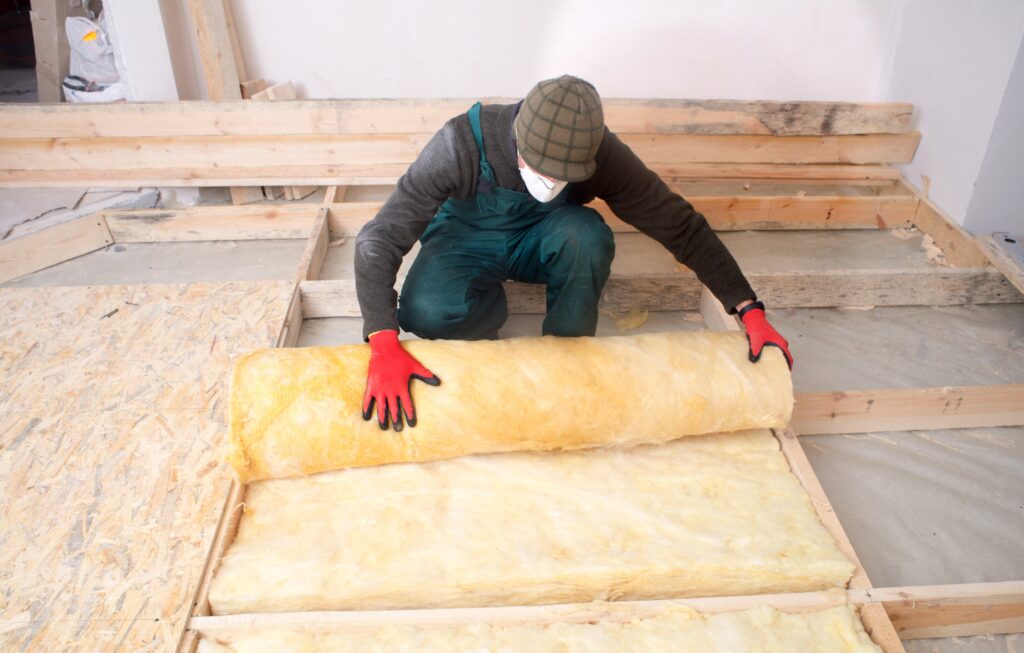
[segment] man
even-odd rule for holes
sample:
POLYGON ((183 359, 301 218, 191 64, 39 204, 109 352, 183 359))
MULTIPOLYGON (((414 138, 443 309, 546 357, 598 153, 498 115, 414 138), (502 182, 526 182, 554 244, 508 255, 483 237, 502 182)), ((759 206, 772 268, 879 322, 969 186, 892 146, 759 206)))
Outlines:
POLYGON ((592 84, 568 75, 538 83, 520 104, 476 106, 451 120, 430 140, 375 218, 364 226, 356 241, 355 270, 357 293, 371 352, 362 418, 370 420, 375 406, 381 430, 390 422, 396 431, 417 423, 409 388, 413 378, 437 386, 441 381, 400 346, 398 328, 429 339, 494 339, 508 316, 503 281, 512 280, 546 284, 547 312, 543 325, 544 335, 591 336, 596 332, 598 302, 615 252, 612 233, 597 211, 583 205, 597 197, 604 200, 618 217, 659 242, 691 270, 746 327, 752 362, 757 362, 765 345, 780 347, 792 368, 788 344, 766 320, 764 309, 733 258, 700 213, 669 187, 605 126, 600 99, 592 84), (421 246, 398 299, 394 287, 401 260, 419 238, 421 246))

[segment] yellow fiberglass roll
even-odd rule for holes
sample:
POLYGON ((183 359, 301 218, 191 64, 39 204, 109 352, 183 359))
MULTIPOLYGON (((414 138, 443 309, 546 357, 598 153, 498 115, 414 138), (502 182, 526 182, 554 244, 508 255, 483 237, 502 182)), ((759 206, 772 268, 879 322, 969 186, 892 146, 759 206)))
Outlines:
POLYGON ((434 460, 478 453, 538 450, 557 450, 663 442, 683 436, 785 426, 791 417, 793 394, 790 374, 781 352, 769 346, 758 363, 748 362, 746 338, 740 333, 678 332, 603 338, 526 338, 492 341, 405 341, 405 348, 443 381, 438 388, 412 383, 418 425, 398 432, 380 430, 375 421, 363 421, 361 411, 369 354, 368 345, 258 350, 239 359, 233 372, 230 404, 231 452, 229 458, 241 481, 297 476, 344 468, 434 460))

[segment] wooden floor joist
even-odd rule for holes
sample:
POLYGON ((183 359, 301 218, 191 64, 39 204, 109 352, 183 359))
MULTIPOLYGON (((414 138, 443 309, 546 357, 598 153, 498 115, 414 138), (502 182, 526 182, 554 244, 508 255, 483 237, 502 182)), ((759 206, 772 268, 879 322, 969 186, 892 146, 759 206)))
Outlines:
MULTIPOLYGON (((1024 299, 997 270, 989 268, 926 268, 921 269, 867 270, 844 270, 750 273, 746 276, 766 303, 775 308, 811 307, 957 305, 976 303, 1001 303, 1020 302, 1024 299)), ((699 309, 701 284, 693 274, 659 273, 628 276, 612 276, 607 283, 601 302, 602 307, 619 313, 640 307, 657 311, 694 311, 699 309)), ((302 282, 303 311, 307 318, 340 317, 358 317, 360 313, 355 297, 355 284, 351 278, 302 282)), ((543 286, 508 281, 506 288, 511 313, 539 314, 545 311, 546 303, 543 286)))
POLYGON ((797 393, 791 428, 800 435, 964 428, 974 428, 1024 425, 1024 384, 954 387, 877 389, 871 390, 797 393))
MULTIPOLYGON (((881 605, 890 616, 894 627, 902 640, 1024 632, 1024 581, 853 589, 838 591, 622 602, 615 605, 626 609, 619 617, 629 614, 639 617, 660 613, 667 605, 683 605, 707 613, 728 612, 766 606, 789 612, 814 611, 845 604, 858 606, 881 605)), ((203 636, 220 637, 280 629, 325 629, 333 631, 358 630, 388 624, 419 625, 462 625, 474 623, 528 623, 545 624, 558 622, 583 623, 607 617, 606 603, 532 606, 385 611, 271 613, 194 617, 190 626, 203 636)))
MULTIPOLYGON (((918 199, 911 196, 738 196, 687 196, 688 200, 706 216, 715 231, 834 229, 877 229, 910 227, 918 199)), ((202 206, 173 209, 118 210, 105 212, 103 216, 117 242, 149 242, 304 238, 310 226, 315 205, 287 204, 263 204, 252 206, 202 206)), ((329 203, 329 218, 332 235, 336 237, 354 237, 362 226, 376 215, 383 203, 378 202, 329 203)), ((590 205, 599 211, 615 232, 632 232, 636 229, 621 221, 603 201, 596 200, 590 205)))

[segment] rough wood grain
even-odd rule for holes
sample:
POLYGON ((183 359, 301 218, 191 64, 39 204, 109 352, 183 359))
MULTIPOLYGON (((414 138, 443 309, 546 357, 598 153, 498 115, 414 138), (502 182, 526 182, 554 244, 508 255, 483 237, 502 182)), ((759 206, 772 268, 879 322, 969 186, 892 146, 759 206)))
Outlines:
MULTIPOLYGON (((759 297, 774 308, 942 305, 1024 302, 1024 297, 1013 288, 997 270, 991 268, 967 269, 925 268, 920 269, 868 270, 840 270, 762 273, 754 272, 746 274, 759 297)), ((656 273, 630 276, 613 276, 609 279, 600 303, 601 308, 620 313, 637 308, 659 311, 698 311, 701 285, 693 273, 656 273)), ((307 318, 360 316, 354 282, 348 278, 302 282, 303 312, 307 318)), ((510 313, 543 314, 546 306, 543 286, 509 281, 506 285, 510 313)), ((397 288, 404 280, 399 278, 397 288)))
POLYGON ((1024 264, 1014 260, 1001 248, 997 246, 992 236, 985 236, 975 239, 982 252, 988 259, 1020 292, 1024 294, 1024 264))
POLYGON ((984 386, 886 389, 806 393, 797 393, 792 422, 792 429, 800 435, 964 428, 974 428, 1024 425, 1024 385, 1006 384, 984 386))
POLYGON ((88 216, 57 225, 13 240, 0 242, 0 282, 7 281, 104 247, 112 243, 113 238, 102 216, 88 216))
POLYGON ((1018 633, 1024 632, 1024 580, 1002 582, 871 589, 867 593, 871 601, 880 602, 890 616, 893 624, 902 639, 918 639, 1018 633))
POLYGON ((270 204, 240 207, 220 205, 190 207, 178 209, 152 209, 107 211, 103 214, 115 242, 166 242, 275 239, 305 239, 312 228, 317 211, 315 206, 305 205, 270 204))
MULTIPOLYGON (((241 100, 241 93, 239 75, 234 56, 234 51, 224 4, 225 0, 189 0, 188 4, 196 37, 199 56, 207 93, 210 101, 241 100)), ((106 109, 106 104, 101 109, 106 109)))
POLYGON ((935 204, 921 196, 913 220, 916 227, 932 237, 945 256, 946 261, 953 266, 964 267, 983 267, 990 264, 989 260, 982 252, 973 237, 952 221, 935 204))
MULTIPOLYGON (((231 185, 262 186, 286 183, 300 185, 371 185, 394 184, 409 166, 404 163, 357 164, 341 162, 332 164, 312 165, 286 164, 257 167, 235 166, 199 166, 144 168, 121 167, 117 168, 35 169, 7 168, 0 166, 0 187, 58 187, 97 184, 105 187, 172 186, 220 186, 231 185)), ((720 164, 654 164, 648 167, 668 181, 716 179, 761 180, 798 180, 805 184, 861 184, 871 186, 887 186, 899 179, 899 170, 886 165, 848 165, 720 164)))
MULTIPOLYGON (((87 105, 0 105, 0 138, 165 136, 206 135, 323 134, 434 132, 447 120, 466 111, 476 100, 471 98, 455 99, 327 100, 303 100, 271 105, 256 105, 240 102, 133 103, 97 106, 87 105)), ((902 133, 909 131, 913 105, 812 102, 775 102, 712 100, 628 100, 605 98, 603 104, 608 127, 618 133, 815 135, 902 133)), ((484 102, 515 102, 514 98, 492 98, 484 102)), ((203 8, 203 0, 191 0, 203 8)))

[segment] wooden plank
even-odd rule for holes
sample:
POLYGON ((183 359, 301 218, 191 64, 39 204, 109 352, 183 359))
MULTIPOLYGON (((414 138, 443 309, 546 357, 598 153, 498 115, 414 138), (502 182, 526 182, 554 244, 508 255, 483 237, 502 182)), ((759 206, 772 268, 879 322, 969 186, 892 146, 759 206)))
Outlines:
POLYGON ((277 629, 328 628, 334 630, 353 630, 375 628, 387 623, 414 626, 439 626, 481 623, 510 624, 586 623, 598 620, 629 621, 636 618, 661 614, 667 607, 675 605, 685 606, 706 613, 731 612, 766 606, 795 613, 820 610, 845 605, 846 594, 838 589, 832 591, 679 599, 523 606, 394 610, 386 611, 336 611, 246 614, 194 618, 190 626, 204 636, 219 637, 277 629))
MULTIPOLYGON (((105 187, 136 187, 140 185, 199 186, 249 185, 260 186, 280 184, 313 185, 370 185, 393 184, 409 169, 406 163, 380 163, 374 164, 338 162, 312 165, 289 164, 260 166, 215 166, 209 165, 163 166, 148 168, 123 167, 111 168, 82 167, 63 169, 30 169, 0 165, 0 187, 57 187, 99 184, 105 187)), ((899 179, 899 170, 888 166, 854 165, 695 164, 651 164, 650 168, 665 179, 673 181, 685 180, 718 179, 799 181, 803 183, 887 185, 899 179)))
MULTIPOLYGON (((747 273, 747 277, 764 302, 774 308, 871 306, 960 305, 964 304, 1024 302, 1024 298, 994 269, 971 269, 923 268, 918 269, 866 270, 830 270, 820 271, 747 273)), ((627 276, 612 276, 607 283, 600 306, 618 313, 636 308, 658 311, 698 311, 701 284, 692 273, 658 273, 627 276)), ((346 279, 303 282, 303 303, 306 317, 359 317, 359 309, 355 299, 354 281, 346 279)), ((543 286, 508 281, 506 287, 510 313, 543 314, 546 306, 543 286)))
POLYGON ((1024 626, 1024 581, 854 589, 817 592, 740 596, 576 604, 383 611, 354 611, 246 614, 193 618, 190 624, 197 634, 210 637, 223 637, 279 629, 326 629, 334 632, 376 628, 384 624, 398 624, 412 626, 451 626, 477 623, 516 624, 584 623, 601 619, 630 619, 658 614, 671 605, 682 605, 707 613, 730 612, 765 606, 793 613, 821 610, 846 604, 864 607, 875 606, 893 614, 892 621, 902 639, 998 634, 1020 632, 1024 626))
POLYGON ((873 588, 867 592, 869 600, 880 602, 890 616, 893 624, 902 639, 917 639, 1024 633, 1024 581, 1007 581, 1002 582, 887 588, 873 588))
POLYGON ((790 466, 791 470, 797 477, 807 492, 816 511, 824 526, 832 536, 841 552, 855 565, 855 570, 849 584, 850 589, 871 588, 871 583, 859 559, 812 468, 796 435, 791 429, 777 430, 772 429, 790 466))
POLYGON ((251 99, 252 95, 264 90, 268 87, 267 82, 263 79, 253 79, 255 80, 243 81, 241 83, 241 90, 243 99, 251 99))
POLYGON ((103 216, 88 216, 57 225, 23 237, 0 243, 0 283, 25 275, 102 248, 112 243, 113 239, 103 216))
POLYGON ((327 207, 321 207, 317 212, 313 227, 310 233, 308 241, 298 268, 296 283, 319 278, 319 274, 326 256, 330 240, 330 235, 327 217, 327 207))
MULTIPOLYGON (((908 225, 916 197, 907 202, 903 196, 872 196, 858 197, 692 197, 688 198, 708 219, 716 231, 745 230, 872 228, 908 225), (835 207, 834 200, 847 201, 846 206, 858 206, 846 218, 836 219, 836 212, 830 220, 827 207, 835 207), (746 203, 762 205, 774 200, 774 205, 763 218, 746 203), (805 203, 805 199, 823 199, 816 209, 805 203), (864 215, 863 221, 856 219, 855 214, 864 215), (824 208, 824 213, 813 214, 824 208)), ((264 204, 257 206, 234 207, 220 206, 199 206, 176 209, 116 210, 103 213, 116 242, 144 242, 304 238, 312 225, 309 208, 287 204, 264 204)), ((354 237, 366 222, 375 216, 384 202, 336 202, 330 204, 329 221, 333 236, 354 237)), ((599 211, 615 232, 636 232, 635 228, 619 220, 602 200, 596 200, 589 205, 599 211)), ((336 195, 334 200, 343 199, 343 195, 336 195)), ((336 191, 343 194, 345 186, 336 191)))
MULTIPOLYGON (((867 589, 872 587, 871 582, 843 528, 795 433, 789 428, 782 430, 773 430, 792 471, 797 477, 807 492, 814 508, 822 523, 832 536, 840 550, 855 566, 855 570, 849 582, 849 587, 853 589, 867 589)), ((860 615, 866 631, 885 653, 903 653, 904 649, 889 617, 881 606, 868 604, 861 607, 860 615)))
POLYGON ((910 132, 903 134, 874 134, 843 136, 789 136, 733 135, 653 134, 624 134, 619 137, 647 164, 718 163, 820 164, 825 163, 850 164, 905 163, 912 160, 920 139, 920 132, 910 132))
MULTIPOLYGON (((194 101, 167 103, 137 103, 102 105, 69 105, 47 106, 10 104, 0 105, 0 138, 65 137, 105 136, 110 137, 143 136, 302 134, 325 134, 436 132, 448 119, 465 112, 477 99, 433 99, 301 100, 272 106, 194 101)), ((702 100, 628 100, 605 98, 603 104, 607 126, 617 133, 815 135, 901 133, 909 131, 912 104, 862 104, 810 102, 777 102, 702 100)), ((516 102, 515 98, 483 98, 488 102, 516 102)))
POLYGON ((852 391, 798 393, 791 426, 799 435, 963 428, 974 428, 1024 425, 1024 384, 982 386, 880 389, 852 391))
MULTIPOLYGON (((130 169, 157 170, 187 167, 204 168, 267 168, 275 166, 328 166, 342 160, 352 165, 411 164, 432 135, 423 133, 406 134, 255 136, 183 136, 179 137, 12 139, 0 141, 0 169, 25 171, 130 169)), ((815 164, 883 163, 910 161, 919 134, 815 137, 660 135, 623 136, 624 140, 647 165, 724 164, 815 164)))
MULTIPOLYGON (((251 99, 258 101, 271 101, 293 100, 297 98, 292 82, 288 81, 264 89, 251 95, 251 99)), ((287 200, 301 199, 315 191, 316 186, 287 186, 282 189, 287 200)), ((277 196, 278 187, 264 188, 264 193, 273 197, 277 196)))
POLYGON ((705 613, 720 613, 766 606, 793 613, 821 610, 845 604, 881 607, 892 616, 892 623, 901 639, 1002 634, 1024 632, 1024 581, 852 589, 845 592, 834 591, 743 596, 579 604, 386 611, 315 612, 248 614, 193 618, 191 625, 199 635, 224 637, 275 629, 328 629, 334 631, 376 628, 383 624, 418 626, 462 625, 476 623, 514 624, 584 623, 600 619, 629 619, 657 614, 670 605, 684 605, 705 613))
POLYGON ((1020 292, 1024 294, 1024 269, 1019 262, 1011 258, 1007 252, 997 245, 991 236, 976 237, 976 241, 982 253, 1020 292))
POLYGON ((983 267, 989 265, 990 261, 981 250, 974 238, 954 222, 933 203, 904 181, 903 185, 908 190, 918 195, 920 200, 914 217, 914 225, 923 232, 932 237, 935 243, 944 253, 946 262, 953 266, 964 267, 983 267))
POLYGON ((191 14, 193 30, 195 30, 200 61, 208 97, 212 101, 241 100, 240 82, 233 51, 231 37, 225 12, 224 0, 189 0, 188 4, 191 14))
POLYGON ((314 224, 315 210, 309 206, 284 205, 236 206, 202 206, 172 209, 113 210, 102 213, 115 242, 165 242, 280 239, 306 239, 314 224))
POLYGON ((231 200, 233 205, 238 206, 250 204, 256 202, 261 201, 266 198, 261 188, 255 187, 242 186, 240 187, 230 187, 230 192, 231 200))
POLYGON ((232 58, 235 67, 236 75, 240 83, 240 90, 243 90, 241 86, 241 81, 249 79, 241 50, 234 19, 231 4, 231 0, 221 0, 222 2, 226 27, 231 46, 232 58))

